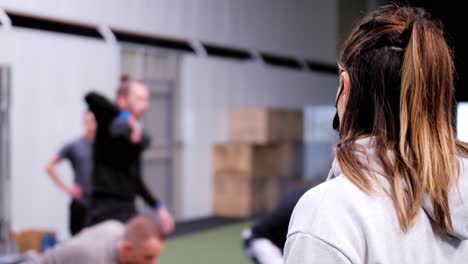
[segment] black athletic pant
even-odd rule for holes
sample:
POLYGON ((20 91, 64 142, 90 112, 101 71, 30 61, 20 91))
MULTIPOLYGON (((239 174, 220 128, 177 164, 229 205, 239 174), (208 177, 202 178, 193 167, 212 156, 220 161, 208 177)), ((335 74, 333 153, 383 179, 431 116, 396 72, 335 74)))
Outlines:
POLYGON ((71 204, 70 205, 70 224, 69 222, 70 228, 70 232, 73 236, 77 234, 85 227, 88 220, 88 214, 89 210, 87 206, 81 201, 76 200, 72 200, 71 204))
POLYGON ((90 225, 97 224, 107 220, 116 220, 124 223, 137 214, 137 212, 134 201, 133 199, 129 200, 120 200, 108 199, 102 200, 94 199, 91 212, 91 218, 90 225))

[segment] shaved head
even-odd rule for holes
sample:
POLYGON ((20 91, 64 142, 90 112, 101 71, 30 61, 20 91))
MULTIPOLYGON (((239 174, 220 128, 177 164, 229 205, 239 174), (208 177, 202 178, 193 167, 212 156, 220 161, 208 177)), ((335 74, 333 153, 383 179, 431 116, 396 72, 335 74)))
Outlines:
POLYGON ((124 235, 118 246, 119 263, 124 264, 155 264, 159 255, 160 255, 164 248, 164 239, 162 230, 156 222, 149 216, 140 215, 134 217, 129 221, 127 223, 124 235))
POLYGON ((145 242, 149 239, 154 237, 160 240, 164 240, 163 232, 159 226, 151 217, 143 215, 133 217, 127 224, 125 232, 123 239, 136 245, 140 245, 145 242))

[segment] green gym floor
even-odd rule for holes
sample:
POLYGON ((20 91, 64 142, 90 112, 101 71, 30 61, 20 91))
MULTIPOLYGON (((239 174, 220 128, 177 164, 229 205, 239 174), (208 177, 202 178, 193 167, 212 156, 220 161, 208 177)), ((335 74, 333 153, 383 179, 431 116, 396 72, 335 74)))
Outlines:
POLYGON ((166 246, 165 250, 159 259, 158 263, 165 264, 181 264, 185 263, 196 264, 248 264, 252 263, 243 253, 240 237, 242 230, 253 223, 248 221, 240 223, 227 225, 200 232, 191 233, 186 235, 171 238, 166 241, 166 246))

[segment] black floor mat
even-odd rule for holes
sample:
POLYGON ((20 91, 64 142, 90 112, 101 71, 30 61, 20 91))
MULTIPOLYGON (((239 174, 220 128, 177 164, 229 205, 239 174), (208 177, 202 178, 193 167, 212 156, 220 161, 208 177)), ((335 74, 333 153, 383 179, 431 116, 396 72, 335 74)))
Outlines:
POLYGON ((231 218, 213 217, 204 218, 195 220, 181 222, 177 222, 175 231, 168 237, 171 238, 191 233, 198 232, 231 224, 238 223, 254 219, 241 219, 231 218))

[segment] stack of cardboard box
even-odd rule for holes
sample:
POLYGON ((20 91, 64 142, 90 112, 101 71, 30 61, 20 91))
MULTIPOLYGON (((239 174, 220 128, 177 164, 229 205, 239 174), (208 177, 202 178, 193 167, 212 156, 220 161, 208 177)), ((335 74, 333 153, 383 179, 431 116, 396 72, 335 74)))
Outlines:
POLYGON ((229 114, 229 135, 230 143, 215 145, 213 149, 214 179, 214 188, 213 192, 214 212, 217 216, 244 218, 263 213, 273 208, 279 200, 282 178, 288 178, 301 177, 303 166, 303 115, 301 110, 271 109, 233 109, 229 114))

